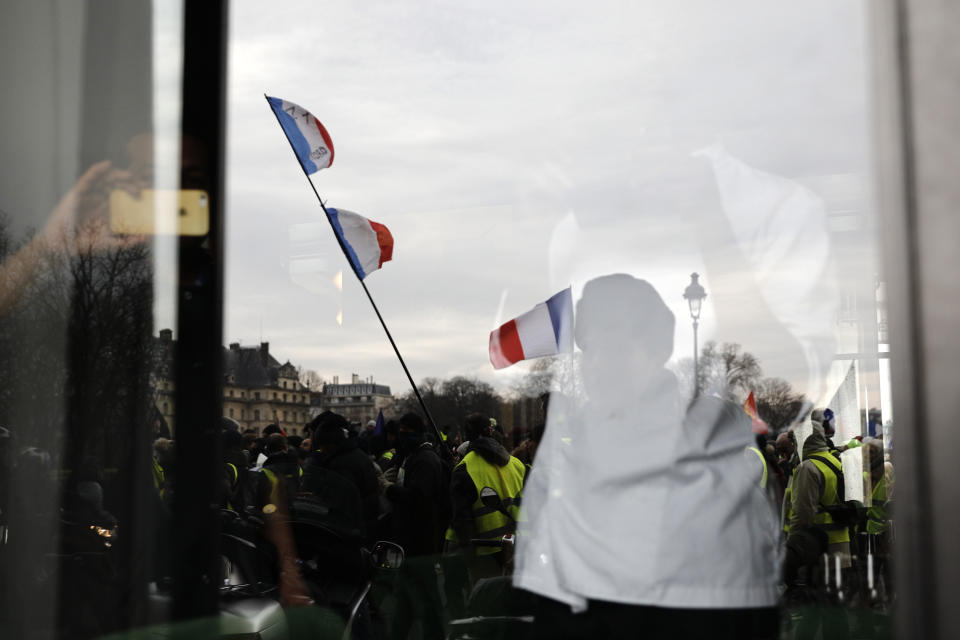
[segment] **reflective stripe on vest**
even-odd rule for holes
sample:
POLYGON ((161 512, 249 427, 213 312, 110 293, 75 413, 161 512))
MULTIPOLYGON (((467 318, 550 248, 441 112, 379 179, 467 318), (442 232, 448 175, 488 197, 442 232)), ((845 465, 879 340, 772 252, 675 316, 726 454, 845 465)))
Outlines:
POLYGON ((790 523, 793 514, 792 505, 792 493, 794 478, 795 478, 798 465, 792 472, 785 490, 781 516, 782 518, 782 527, 785 534, 789 534, 790 528, 790 523))
POLYGON ((885 532, 888 527, 888 517, 886 509, 887 499, 886 483, 885 477, 881 477, 874 487, 871 494, 872 502, 871 506, 867 511, 866 531, 871 534, 880 534, 885 532))
MULTIPOLYGON (((261 470, 267 478, 270 484, 270 502, 275 505, 279 504, 280 497, 279 492, 280 478, 273 472, 264 466, 261 470)), ((298 467, 298 478, 302 478, 304 472, 303 471, 302 467, 298 467)), ((288 478, 290 477, 284 474, 283 478, 288 478)))
POLYGON ((156 489, 162 492, 162 488, 164 481, 164 471, 162 467, 159 463, 156 458, 152 458, 153 466, 153 476, 154 484, 156 489))
POLYGON ((762 489, 766 489, 767 485, 768 477, 768 467, 766 459, 762 452, 755 446, 751 446, 747 448, 754 452, 759 458, 761 462, 763 467, 763 471, 761 480, 759 484, 762 489))
MULTIPOLYGON (((514 532, 519 514, 520 503, 525 474, 525 465, 512 455, 507 465, 500 467, 488 462, 475 452, 471 450, 457 466, 465 465, 477 492, 477 498, 473 505, 474 531, 474 538, 489 540, 498 540, 504 535, 514 532), (480 497, 482 490, 487 487, 494 489, 500 498, 503 510, 484 505, 480 497)), ((475 551, 477 555, 490 555, 501 551, 496 547, 477 547, 475 551)), ((457 536, 452 527, 447 530, 446 540, 457 541, 457 536)))
POLYGON ((814 517, 814 524, 826 531, 828 538, 828 543, 832 544, 850 542, 848 526, 835 524, 832 517, 824 508, 840 505, 840 501, 837 490, 838 486, 838 479, 837 472, 842 473, 842 465, 838 459, 827 452, 818 452, 809 455, 808 459, 816 466, 823 476, 825 484, 825 488, 820 500, 820 507, 814 517))
POLYGON ((270 503, 275 505, 279 504, 279 481, 277 477, 273 472, 266 468, 260 469, 267 479, 270 485, 270 491, 269 495, 270 503))

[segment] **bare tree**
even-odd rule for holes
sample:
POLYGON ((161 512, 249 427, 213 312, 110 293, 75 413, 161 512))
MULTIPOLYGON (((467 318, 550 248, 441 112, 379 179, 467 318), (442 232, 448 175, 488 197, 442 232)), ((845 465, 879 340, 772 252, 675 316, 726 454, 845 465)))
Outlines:
POLYGON ((304 385, 313 391, 319 391, 326 382, 322 376, 317 372, 315 370, 309 369, 298 368, 298 376, 300 383, 304 385))
MULTIPOLYGON (((424 379, 418 387, 426 404, 439 427, 447 425, 454 427, 462 425, 467 415, 476 412, 493 417, 499 415, 499 411, 501 400, 491 385, 474 378, 457 376, 446 380, 431 378, 424 379)), ((412 390, 398 398, 395 408, 398 414, 410 411, 420 413, 423 412, 412 390)))
POLYGON ((803 395, 795 392, 790 384, 781 378, 763 378, 757 387, 755 396, 759 417, 764 420, 773 431, 779 432, 787 428, 798 419, 805 406, 805 399, 803 395))
POLYGON ((729 399, 737 399, 746 395, 757 386, 762 375, 762 370, 756 357, 744 351, 739 343, 723 343, 719 345, 713 341, 709 341, 703 346, 698 365, 698 378, 700 391, 720 393, 729 399))
MULTIPOLYGON (((153 363, 152 328, 152 275, 148 246, 142 243, 94 242, 92 234, 78 233, 33 244, 30 278, 21 278, 16 298, 0 314, 0 386, 4 391, 0 400, 0 420, 14 426, 19 438, 63 454, 65 463, 78 464, 91 460, 104 467, 117 467, 127 462, 137 429, 149 424, 151 391, 148 374, 153 363)), ((1 243, 10 248, 8 236, 1 243)))
POLYGON ((511 395, 520 398, 534 398, 550 391, 554 383, 556 375, 557 363, 554 358, 542 358, 533 361, 527 369, 525 375, 516 382, 510 389, 511 395))

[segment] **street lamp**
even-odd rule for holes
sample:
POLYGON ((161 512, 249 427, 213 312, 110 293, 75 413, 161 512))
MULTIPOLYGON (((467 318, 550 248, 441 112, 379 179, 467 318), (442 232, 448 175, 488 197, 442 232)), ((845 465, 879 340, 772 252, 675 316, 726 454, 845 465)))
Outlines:
POLYGON ((689 308, 693 324, 694 348, 694 399, 699 395, 698 358, 698 347, 697 334, 702 303, 707 295, 705 289, 698 283, 699 274, 691 273, 691 282, 684 291, 683 297, 688 301, 689 308))

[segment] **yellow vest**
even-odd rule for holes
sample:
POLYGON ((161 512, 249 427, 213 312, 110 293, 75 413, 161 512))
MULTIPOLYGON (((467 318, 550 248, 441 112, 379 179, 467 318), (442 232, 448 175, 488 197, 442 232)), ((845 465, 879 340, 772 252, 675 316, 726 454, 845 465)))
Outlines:
POLYGON ((793 515, 792 504, 792 491, 794 478, 796 474, 796 470, 799 466, 798 464, 792 472, 785 490, 782 511, 782 527, 785 534, 789 534, 790 528, 790 521, 793 515))
MULTIPOLYGON (((515 532, 526 468, 521 461, 512 456, 506 466, 502 467, 489 463, 474 451, 470 451, 457 466, 465 466, 476 488, 477 497, 473 507, 475 538, 486 540, 499 540, 503 535, 515 532), (503 511, 483 504, 480 495, 482 490, 487 487, 494 489, 500 498, 503 511)), ((476 555, 489 555, 499 552, 499 547, 476 547, 476 555)), ((452 527, 447 530, 446 539, 450 541, 458 541, 455 533, 452 527)))
POLYGON ((866 531, 871 534, 882 534, 888 529, 888 517, 886 509, 887 500, 886 477, 882 477, 874 486, 871 494, 872 500, 872 505, 867 511, 866 531))
POLYGON ((160 496, 163 497, 165 492, 164 484, 165 476, 163 468, 159 463, 156 458, 152 458, 153 467, 152 468, 154 485, 160 496))
POLYGON ((761 489, 766 489, 768 480, 768 467, 766 459, 764 455, 757 447, 753 446, 749 446, 748 449, 754 452, 759 458, 762 464, 763 470, 762 477, 759 485, 761 489))
POLYGON ((829 544, 849 542, 849 527, 835 523, 830 513, 826 511, 826 507, 838 506, 842 501, 842 497, 838 496, 838 478, 831 466, 835 468, 842 473, 842 465, 839 459, 824 451, 811 454, 807 458, 814 464, 824 477, 825 488, 820 500, 820 507, 814 517, 814 524, 826 531, 829 544))
MULTIPOLYGON (((267 478, 270 485, 270 492, 269 499, 271 504, 278 505, 280 500, 280 478, 272 471, 266 468, 262 468, 261 470, 266 478, 267 478)), ((298 477, 302 477, 303 473, 302 468, 298 468, 298 477)), ((288 499, 292 499, 295 496, 288 496, 288 499)))

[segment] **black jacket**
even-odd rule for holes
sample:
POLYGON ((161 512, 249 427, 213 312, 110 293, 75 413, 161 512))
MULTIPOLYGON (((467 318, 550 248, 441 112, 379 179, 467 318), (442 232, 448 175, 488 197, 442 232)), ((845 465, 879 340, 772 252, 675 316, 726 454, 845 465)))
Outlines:
POLYGON ((306 463, 304 482, 306 486, 309 467, 315 465, 336 473, 350 481, 358 490, 364 522, 364 535, 371 534, 375 531, 379 512, 379 485, 373 464, 366 454, 359 449, 355 440, 347 440, 335 450, 322 452, 318 451, 313 453, 306 463))
POLYGON ((443 540, 450 513, 448 490, 450 475, 449 466, 442 460, 429 442, 423 442, 419 448, 405 459, 398 475, 398 482, 387 489, 386 495, 393 507, 394 529, 394 538, 404 549, 408 556, 418 556, 438 554, 442 551, 443 540))

